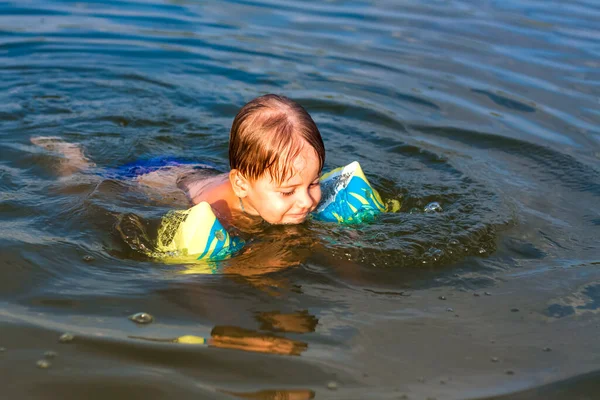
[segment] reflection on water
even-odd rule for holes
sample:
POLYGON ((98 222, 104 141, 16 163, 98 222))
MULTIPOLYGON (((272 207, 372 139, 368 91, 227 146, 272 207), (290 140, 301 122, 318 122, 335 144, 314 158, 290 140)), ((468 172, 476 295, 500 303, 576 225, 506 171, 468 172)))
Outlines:
MULTIPOLYGON (((299 355, 307 349, 308 344, 304 342, 287 338, 273 334, 250 330, 233 326, 216 326, 211 330, 210 339, 192 335, 185 335, 174 338, 156 338, 137 336, 129 336, 129 338, 149 341, 193 345, 206 345, 219 348, 231 349, 262 353, 267 353, 281 355, 299 355)), ((318 322, 315 316, 309 314, 305 311, 296 313, 286 314, 275 312, 260 313, 256 317, 261 323, 261 330, 274 330, 282 332, 299 333, 314 332, 318 322)))
POLYGON ((529 398, 543 383, 578 378, 540 387, 543 398, 560 399, 597 395, 593 380, 599 369, 597 336, 600 172, 598 5, 592 1, 358 1, 113 1, 36 0, 0 3, 0 315, 5 380, 15 384, 4 388, 10 398, 129 398, 135 395, 207 398, 400 398, 480 398, 520 391, 514 398, 529 398), (112 179, 100 173, 146 157, 169 156, 191 158, 226 172, 228 132, 235 112, 249 99, 268 92, 283 93, 304 105, 317 122, 327 149, 326 171, 358 159, 372 185, 387 199, 401 200, 401 209, 365 225, 348 227, 310 221, 298 227, 260 227, 239 255, 212 265, 157 263, 143 254, 153 243, 158 221, 169 210, 189 207, 185 195, 152 189, 154 183, 112 179), (78 146, 64 148, 96 167, 65 179, 69 168, 51 140, 45 150, 31 143, 32 137, 59 137, 78 146), (59 352, 50 369, 37 369, 34 364, 48 350, 59 352), (136 325, 126 317, 143 310, 156 318, 150 324, 136 325), (61 332, 74 332, 78 340, 68 346, 56 343, 61 332), (339 382, 336 392, 326 389, 329 381, 339 382))
POLYGON ((303 400, 312 399, 315 397, 315 393, 310 390, 263 390, 255 392, 233 392, 224 390, 220 392, 232 395, 238 398, 246 399, 267 400, 303 400))
POLYGON ((216 326, 211 332, 211 337, 209 344, 216 347, 274 354, 285 355, 293 355, 298 356, 307 349, 308 345, 303 342, 282 337, 271 334, 265 334, 237 327, 229 326, 216 326))
POLYGON ((307 310, 302 311, 290 314, 283 314, 279 312, 261 312, 257 313, 256 318, 261 324, 260 329, 264 330, 275 331, 302 333, 314 332, 318 323, 318 319, 314 316, 309 314, 307 310))

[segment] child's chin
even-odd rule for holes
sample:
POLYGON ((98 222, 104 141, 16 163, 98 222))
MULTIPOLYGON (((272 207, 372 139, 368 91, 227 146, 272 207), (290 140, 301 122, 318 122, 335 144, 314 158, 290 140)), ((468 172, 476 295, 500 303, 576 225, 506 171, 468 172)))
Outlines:
POLYGON ((304 214, 291 214, 285 215, 281 218, 279 220, 273 221, 263 217, 266 222, 272 225, 291 225, 300 224, 307 220, 309 213, 304 214))
POLYGON ((299 214, 297 215, 291 215, 287 216, 283 219, 282 224, 299 224, 304 222, 307 218, 307 214, 299 214))

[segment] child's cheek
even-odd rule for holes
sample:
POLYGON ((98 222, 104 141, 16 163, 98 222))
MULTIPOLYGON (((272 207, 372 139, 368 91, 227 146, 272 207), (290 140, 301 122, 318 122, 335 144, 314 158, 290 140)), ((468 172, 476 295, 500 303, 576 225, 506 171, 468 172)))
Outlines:
POLYGON ((279 192, 275 192, 270 196, 271 200, 267 206, 274 210, 272 211, 277 211, 281 209, 285 203, 286 198, 280 193, 279 192))
POLYGON ((288 203, 287 200, 289 199, 281 195, 279 195, 276 201, 273 202, 271 208, 271 212, 279 219, 283 218, 283 217, 289 209, 288 203))

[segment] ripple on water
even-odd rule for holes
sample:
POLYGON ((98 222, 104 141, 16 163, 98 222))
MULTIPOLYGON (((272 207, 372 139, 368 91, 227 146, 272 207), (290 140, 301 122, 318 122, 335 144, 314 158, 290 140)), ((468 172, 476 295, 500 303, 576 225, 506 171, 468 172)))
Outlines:
MULTIPOLYGON (((592 1, 509 2, 329 1, 99 1, 0 2, 0 219, 1 289, 8 301, 21 302, 55 322, 75 313, 98 316, 95 324, 113 324, 105 316, 117 313, 116 334, 87 357, 69 357, 91 373, 80 388, 83 398, 91 386, 138 395, 170 388, 215 396, 213 382, 220 381, 223 394, 244 398, 275 397, 313 398, 316 390, 346 398, 349 390, 371 393, 374 387, 343 378, 342 370, 359 377, 358 364, 381 382, 382 398, 402 381, 411 386, 424 368, 443 368, 448 358, 414 357, 415 376, 393 375, 398 359, 381 352, 398 350, 398 334, 386 328, 379 306, 389 299, 389 308, 420 308, 423 296, 400 297, 398 287, 414 276, 427 276, 423 286, 439 284, 478 290, 470 300, 492 304, 503 297, 503 290, 483 291, 503 281, 501 263, 514 256, 528 270, 552 260, 581 260, 585 251, 597 258, 598 199, 600 188, 598 166, 598 5, 592 1), (240 255, 220 264, 225 276, 191 276, 180 273, 207 273, 206 269, 152 263, 135 249, 150 245, 156 220, 170 208, 159 195, 145 195, 126 182, 102 178, 97 172, 147 156, 188 156, 226 168, 228 132, 234 115, 247 100, 267 92, 280 92, 301 102, 314 117, 327 143, 327 170, 357 160, 382 197, 401 201, 400 212, 385 214, 362 226, 339 226, 312 221, 297 227, 266 227, 240 255), (31 147, 31 136, 58 136, 80 144, 98 168, 91 174, 99 179, 78 182, 59 179, 61 162, 31 147), (349 274, 367 268, 369 278, 383 275, 390 290, 372 290, 354 304, 369 310, 361 315, 350 306, 357 292, 327 272, 342 265, 349 274), (128 329, 161 330, 169 344, 119 342, 128 329), (169 319, 143 329, 123 317, 148 307, 169 319), (127 367, 138 384, 106 369, 107 354, 127 367), (187 329, 199 320, 210 320, 211 336, 187 329), (382 326, 373 337, 366 336, 369 318, 382 326), (172 381, 170 372, 184 369, 193 375, 172 381), (265 348, 296 357, 265 357, 265 348), (206 343, 197 350, 181 343, 206 343), (158 362, 163 380, 155 379, 158 362)), ((592 281, 548 301, 545 314, 557 326, 580 313, 592 318, 600 308, 598 279, 581 277, 592 281)), ((93 347, 102 337, 64 336, 61 353, 93 347)), ((528 383, 534 359, 507 370, 483 358, 485 365, 494 367, 491 377, 515 372, 528 383)), ((50 389, 73 397, 72 372, 50 389)), ((460 311, 465 322, 468 308, 437 300, 438 293, 428 297, 449 312, 460 311)), ((427 377, 427 383, 445 383, 445 390, 462 381, 427 377)), ((493 315, 482 313, 476 322, 504 323, 493 315)), ((34 357, 18 375, 28 377, 37 362, 34 357)), ((574 355, 570 368, 586 368, 574 355)), ((450 290, 442 298, 457 299, 450 290)), ((502 391, 502 382, 488 391, 502 391)))

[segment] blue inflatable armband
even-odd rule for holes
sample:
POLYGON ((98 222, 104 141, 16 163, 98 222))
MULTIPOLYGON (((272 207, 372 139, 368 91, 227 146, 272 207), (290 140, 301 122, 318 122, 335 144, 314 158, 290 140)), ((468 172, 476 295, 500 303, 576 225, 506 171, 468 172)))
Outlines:
POLYGON ((350 224, 360 223, 366 221, 372 220, 375 215, 386 211, 386 207, 377 191, 371 187, 358 162, 355 161, 346 166, 335 169, 323 175, 321 179, 322 200, 313 215, 318 220, 350 224))

